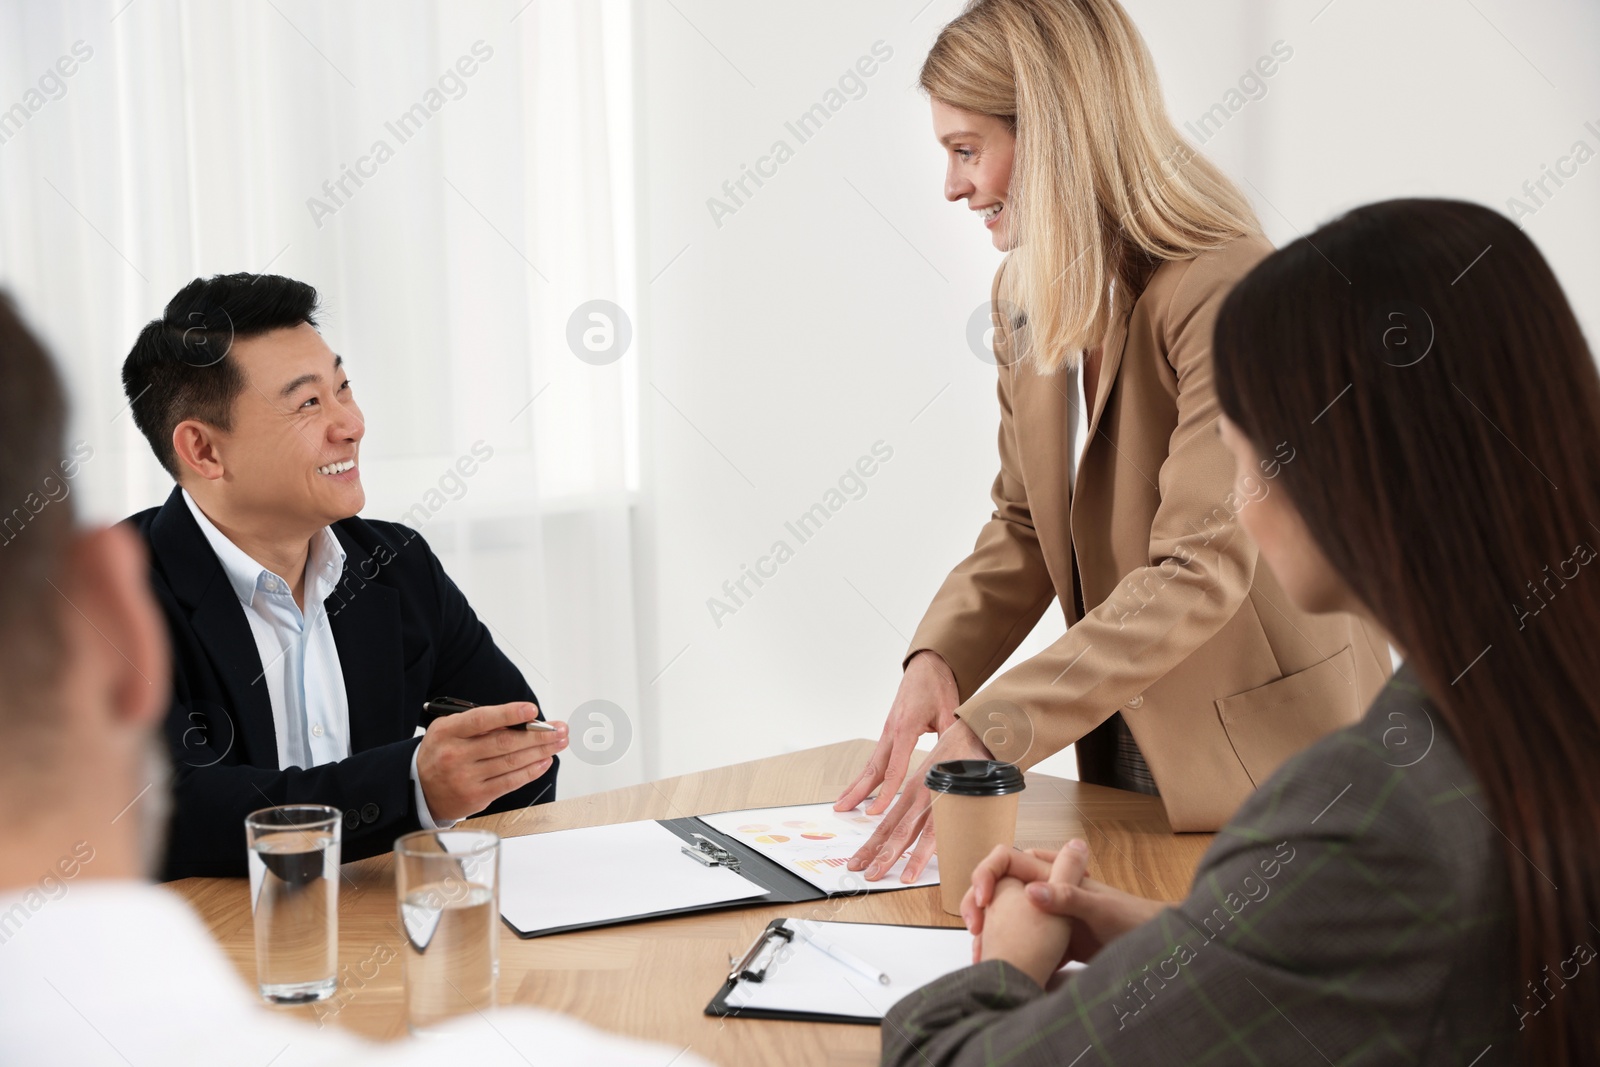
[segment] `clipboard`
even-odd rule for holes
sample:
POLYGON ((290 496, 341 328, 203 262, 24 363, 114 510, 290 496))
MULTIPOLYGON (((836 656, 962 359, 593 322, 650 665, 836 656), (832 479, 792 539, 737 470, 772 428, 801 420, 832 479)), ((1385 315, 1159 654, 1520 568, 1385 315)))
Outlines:
MULTIPOLYGON (((862 997, 860 1013, 843 1013, 797 1007, 741 1006, 730 1000, 744 982, 777 986, 784 971, 784 952, 800 950, 800 943, 785 925, 795 920, 780 918, 770 922, 742 956, 730 958, 730 970, 722 985, 703 1011, 707 1016, 865 1025, 880 1025, 888 1004, 872 1005, 862 997)), ((916 967, 908 978, 903 972, 901 986, 884 999, 897 1000, 931 981, 970 965, 970 935, 961 927, 911 926, 833 922, 816 922, 817 926, 833 931, 851 928, 882 931, 902 939, 914 939, 919 931, 947 944, 936 945, 935 957, 947 956, 947 966, 931 959, 916 967)), ((836 968, 839 980, 862 984, 843 964, 827 963, 836 968)), ((906 960, 896 954, 872 962, 895 969, 906 960)), ((798 1004, 807 999, 802 992, 794 997, 798 1004)), ((855 998, 844 997, 845 1003, 856 1004, 855 998)))
MULTIPOLYGON (((507 867, 501 878, 501 919, 521 940, 577 931, 676 916, 744 907, 804 903, 867 892, 889 892, 919 887, 892 883, 887 879, 867 890, 857 888, 829 893, 732 834, 719 831, 699 816, 653 821, 682 842, 672 858, 655 858, 658 866, 680 858, 683 863, 731 870, 764 892, 735 899, 716 899, 706 903, 684 904, 556 925, 535 927, 513 921, 507 911, 523 912, 537 909, 508 906, 507 896, 519 891, 512 886, 507 867)), ((563 874, 568 883, 581 883, 583 872, 574 869, 563 874)), ((502 843, 502 864, 507 863, 506 850, 523 838, 509 838, 502 843)), ((637 882, 638 873, 629 874, 637 882)), ((582 833, 581 829, 566 833, 582 833)))

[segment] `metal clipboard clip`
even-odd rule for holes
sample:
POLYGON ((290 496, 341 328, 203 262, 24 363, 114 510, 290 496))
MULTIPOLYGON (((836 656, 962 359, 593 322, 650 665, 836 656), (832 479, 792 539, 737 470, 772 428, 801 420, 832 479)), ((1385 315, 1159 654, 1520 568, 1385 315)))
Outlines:
POLYGON ((707 867, 723 867, 736 872, 740 869, 740 861, 738 857, 705 836, 697 833, 691 835, 695 840, 695 844, 682 846, 681 851, 707 867))
POLYGON ((793 941, 795 933, 782 922, 762 932, 741 959, 730 956, 730 971, 726 981, 735 982, 742 979, 754 982, 762 982, 778 951, 793 941))

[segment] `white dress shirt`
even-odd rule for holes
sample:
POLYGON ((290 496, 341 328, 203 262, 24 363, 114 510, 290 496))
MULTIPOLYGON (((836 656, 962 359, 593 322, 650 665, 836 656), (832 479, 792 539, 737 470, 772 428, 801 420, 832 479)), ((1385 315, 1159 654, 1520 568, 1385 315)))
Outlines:
POLYGON ((1087 430, 1095 398, 1088 395, 1086 376, 1081 363, 1072 373, 1078 400, 1077 411, 1069 413, 1070 442, 1069 446, 1068 471, 1069 502, 1075 489, 1077 472, 1087 443, 1087 430))
MULTIPOLYGON (((140 882, 84 879, 52 882, 52 889, 0 890, 0 1064, 13 1067, 243 1064, 256 1067, 404 1067, 448 1063, 487 1067, 524 1067, 531 1062, 590 1067, 706 1067, 694 1054, 605 1033, 557 1014, 520 1006, 462 1018, 444 1036, 378 1045, 345 1033, 335 1024, 320 1027, 270 1010, 255 996, 186 904, 170 891, 140 882)), ((342 988, 328 1004, 331 1011, 359 992, 359 975, 353 989, 342 988)))
MULTIPOLYGON (((324 527, 311 540, 304 578, 304 612, 295 601, 290 584, 245 553, 213 524, 185 489, 182 497, 222 566, 249 623, 264 670, 259 680, 266 685, 273 717, 280 769, 307 768, 343 760, 350 756, 348 696, 337 650, 324 602, 336 590, 344 570, 346 556, 331 527, 324 527)), ((417 755, 414 751, 409 771, 420 821, 426 830, 454 826, 454 821, 436 822, 428 809, 417 772, 417 755)))
MULTIPOLYGON (((1088 394, 1088 384, 1081 361, 1071 374, 1075 381, 1074 391, 1078 398, 1077 410, 1069 413, 1070 440, 1069 444, 1068 471, 1069 502, 1075 493, 1076 477, 1081 459, 1087 447, 1088 429, 1096 398, 1088 394)), ((1097 389, 1105 374, 1106 354, 1102 350, 1097 375, 1097 389)), ((1108 288, 1108 299, 1115 315, 1116 283, 1113 279, 1108 288)), ((1085 354, 1095 346, 1085 346, 1085 354)))

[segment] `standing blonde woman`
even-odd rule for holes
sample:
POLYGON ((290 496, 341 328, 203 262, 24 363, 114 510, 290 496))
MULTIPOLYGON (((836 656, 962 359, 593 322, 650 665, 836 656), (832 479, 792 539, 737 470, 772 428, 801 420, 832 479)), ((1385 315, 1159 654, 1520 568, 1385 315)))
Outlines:
POLYGON ((844 810, 880 790, 870 812, 890 811, 874 836, 850 864, 880 879, 921 834, 901 879, 914 881, 934 852, 928 795, 919 771, 908 779, 916 742, 927 731, 941 735, 929 760, 991 757, 1029 766, 1075 742, 1082 780, 1160 795, 1175 831, 1213 831, 1288 757, 1358 718, 1391 671, 1386 642, 1373 627, 1346 614, 1311 616, 1291 604, 1236 523, 1239 510, 1265 495, 1295 455, 1294 441, 1271 442, 1245 495, 1235 492, 1231 457, 1218 438, 1210 349, 1213 318, 1232 285, 1271 251, 1248 202, 1220 170, 1186 144, 1165 114, 1157 78, 1143 40, 1116 0, 977 0, 942 30, 920 73, 931 100, 935 135, 949 155, 944 195, 976 212, 1006 256, 992 293, 1001 422, 993 515, 937 593, 907 650, 904 675, 873 757, 837 803, 844 810), (1068 631, 1045 651, 991 679, 1054 601, 1061 603, 1068 631), (1080 419, 1088 423, 1081 457, 1072 455, 1080 419))

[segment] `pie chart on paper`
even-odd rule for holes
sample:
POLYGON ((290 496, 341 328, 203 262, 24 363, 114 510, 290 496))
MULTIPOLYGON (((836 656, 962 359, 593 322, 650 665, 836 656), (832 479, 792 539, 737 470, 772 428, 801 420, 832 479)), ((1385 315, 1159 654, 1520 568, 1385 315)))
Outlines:
MULTIPOLYGON (((867 816, 860 807, 848 812, 834 812, 829 802, 701 815, 702 822, 721 833, 737 834, 739 841, 826 893, 851 895, 907 888, 898 878, 908 859, 902 855, 890 868, 883 880, 867 883, 859 872, 849 871, 849 862, 881 823, 883 816, 867 816)), ((937 860, 933 860, 912 886, 925 886, 938 884, 937 860)))

